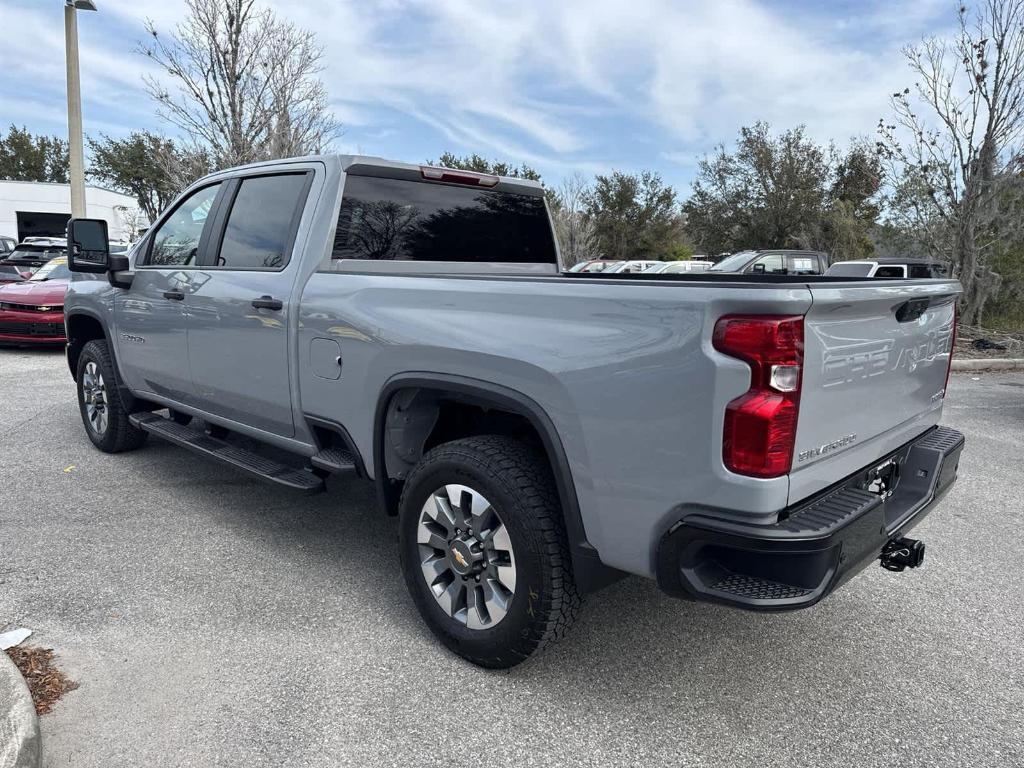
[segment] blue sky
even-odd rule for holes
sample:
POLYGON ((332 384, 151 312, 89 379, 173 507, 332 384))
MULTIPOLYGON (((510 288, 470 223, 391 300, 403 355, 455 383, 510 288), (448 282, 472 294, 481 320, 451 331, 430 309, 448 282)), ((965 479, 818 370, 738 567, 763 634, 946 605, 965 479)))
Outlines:
MULTIPOLYGON (((815 139, 843 143, 855 135, 871 135, 891 93, 912 83, 899 49, 924 35, 947 33, 954 23, 955 4, 944 0, 837 2, 726 0, 687 3, 680 0, 514 0, 508 3, 479 0, 277 0, 278 13, 315 32, 325 50, 323 77, 335 112, 346 128, 336 148, 419 163, 449 150, 531 164, 552 184, 569 173, 654 168, 687 195, 697 159, 719 142, 731 143, 740 127, 764 118, 779 130, 803 123, 815 139)), ((173 127, 159 121, 140 80, 151 64, 134 51, 147 17, 166 32, 182 17, 184 0, 96 0, 99 13, 79 13, 85 133, 120 136, 140 128, 176 135, 173 127)), ((0 125, 25 124, 35 132, 66 134, 62 0, 0 0, 0 24, 5 42, 0 51, 0 125)))

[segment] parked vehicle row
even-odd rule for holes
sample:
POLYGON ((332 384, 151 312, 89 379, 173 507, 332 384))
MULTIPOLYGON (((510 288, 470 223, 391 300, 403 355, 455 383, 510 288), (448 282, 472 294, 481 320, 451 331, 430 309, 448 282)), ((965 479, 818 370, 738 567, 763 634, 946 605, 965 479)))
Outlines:
POLYGON ((612 274, 649 273, 653 274, 662 273, 684 273, 705 271, 714 263, 698 257, 693 259, 668 261, 644 260, 630 260, 626 261, 606 260, 592 260, 581 262, 568 269, 568 273, 603 273, 612 274))
POLYGON ((701 272, 728 273, 751 275, 819 275, 842 277, 866 277, 898 279, 904 278, 917 279, 943 278, 949 276, 948 265, 937 261, 921 259, 889 258, 837 262, 831 265, 828 254, 818 251, 783 249, 739 251, 714 262, 698 256, 690 260, 671 261, 613 260, 590 260, 575 265, 567 271, 573 273, 601 273, 612 274, 635 273, 664 274, 701 272))

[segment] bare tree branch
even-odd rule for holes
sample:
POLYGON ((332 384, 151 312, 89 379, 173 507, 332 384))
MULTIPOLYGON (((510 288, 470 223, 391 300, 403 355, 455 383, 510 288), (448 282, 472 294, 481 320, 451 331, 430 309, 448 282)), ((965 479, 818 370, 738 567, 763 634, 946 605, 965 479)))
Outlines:
POLYGON ((322 51, 313 34, 277 19, 269 9, 259 9, 254 0, 186 0, 188 16, 169 36, 162 36, 150 21, 147 25, 149 40, 138 48, 164 71, 163 78, 144 77, 147 90, 158 103, 160 116, 185 132, 193 142, 206 150, 218 168, 273 158, 319 153, 339 134, 341 128, 330 112, 326 91, 320 79, 322 51), (172 93, 164 81, 174 84, 172 93))
POLYGON ((928 38, 904 51, 915 81, 915 101, 925 108, 923 115, 914 109, 909 88, 892 96, 893 124, 880 121, 878 145, 891 192, 891 216, 895 224, 913 229, 934 255, 949 258, 964 287, 961 315, 966 323, 979 324, 986 302, 999 287, 999 279, 987 264, 994 245, 1024 230, 1024 222, 1017 207, 1021 188, 1020 140, 1024 132, 1024 0, 984 0, 974 14, 960 6, 957 32, 952 41, 928 38))

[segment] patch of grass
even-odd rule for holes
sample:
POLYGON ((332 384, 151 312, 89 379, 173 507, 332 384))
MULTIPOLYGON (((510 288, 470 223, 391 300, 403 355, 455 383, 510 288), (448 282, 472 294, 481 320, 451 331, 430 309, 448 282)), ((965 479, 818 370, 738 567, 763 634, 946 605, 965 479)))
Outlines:
POLYGON ((78 684, 71 680, 54 664, 54 650, 31 646, 16 646, 5 650, 20 670, 27 683, 38 715, 43 715, 49 713, 58 699, 65 693, 78 688, 78 684))

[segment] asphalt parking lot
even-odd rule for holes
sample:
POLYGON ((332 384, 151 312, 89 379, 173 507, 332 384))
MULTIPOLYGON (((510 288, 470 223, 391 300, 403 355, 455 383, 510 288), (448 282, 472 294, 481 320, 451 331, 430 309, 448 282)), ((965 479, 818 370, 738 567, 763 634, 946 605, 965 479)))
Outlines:
POLYGON ((944 421, 968 435, 959 482, 940 508, 915 531, 929 545, 925 568, 898 576, 873 566, 822 605, 796 614, 756 615, 666 599, 651 582, 630 578, 590 598, 572 637, 511 672, 482 672, 444 651, 421 624, 398 573, 395 521, 377 516, 369 484, 335 485, 327 495, 305 498, 244 478, 156 440, 132 455, 108 456, 93 449, 82 428, 62 353, 0 349, 0 622, 32 627, 34 642, 55 648, 66 671, 81 685, 41 720, 46 766, 634 765, 735 766, 1024 765, 1024 495, 1024 374, 954 375, 944 421))

